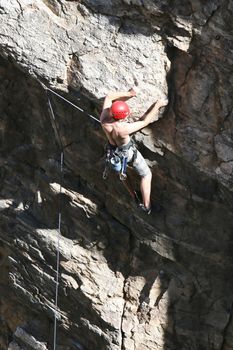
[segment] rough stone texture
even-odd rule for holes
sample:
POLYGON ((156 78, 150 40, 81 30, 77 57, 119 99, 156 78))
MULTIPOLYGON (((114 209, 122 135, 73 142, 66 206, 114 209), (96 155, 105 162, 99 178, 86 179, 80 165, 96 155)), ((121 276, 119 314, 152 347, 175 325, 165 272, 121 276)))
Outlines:
MULTIPOLYGON (((53 338, 57 239, 59 235, 60 266, 57 320, 58 328, 57 349, 65 350, 231 350, 233 346, 233 281, 232 277, 233 191, 232 50, 232 22, 233 6, 231 1, 223 0, 160 1, 144 0, 91 0, 81 1, 49 0, 0 0, 0 145, 0 349, 29 350, 53 349, 53 338), (126 190, 113 173, 105 183, 102 179, 104 136, 98 124, 59 99, 51 96, 56 116, 56 121, 64 148, 64 178, 60 197, 60 151, 48 110, 45 92, 37 81, 41 81, 97 117, 103 96, 111 89, 128 89, 134 85, 138 86, 138 97, 130 101, 135 118, 143 113, 158 97, 169 94, 169 105, 159 121, 134 136, 138 146, 146 158, 153 172, 152 199, 161 202, 164 212, 146 217, 134 206, 126 190), (62 230, 58 236, 58 214, 60 199, 62 199, 62 230)), ((130 168, 129 174, 137 188, 138 180, 130 168)))

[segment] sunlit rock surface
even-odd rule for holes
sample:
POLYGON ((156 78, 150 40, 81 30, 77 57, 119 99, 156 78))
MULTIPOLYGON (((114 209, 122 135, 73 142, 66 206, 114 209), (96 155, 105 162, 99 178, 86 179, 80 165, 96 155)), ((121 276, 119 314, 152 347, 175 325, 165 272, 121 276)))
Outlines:
MULTIPOLYGON (((232 276, 233 216, 233 172, 232 69, 233 31, 232 24, 233 6, 231 1, 155 1, 127 0, 117 1, 0 0, 0 177, 0 350, 54 350, 54 319, 56 276, 56 257, 58 245, 60 254, 57 321, 57 350, 231 350, 233 346, 233 280, 232 276), (97 118, 104 95, 110 90, 126 90, 135 85, 139 93, 130 103, 133 119, 143 114, 156 99, 168 95, 169 105, 158 121, 133 136, 153 172, 152 201, 161 203, 163 210, 159 215, 154 212, 148 217, 139 211, 122 183, 112 173, 106 182, 102 178, 105 137, 98 123, 50 93, 58 130, 64 149, 64 175, 61 188, 59 140, 48 107, 46 93, 40 81, 97 118), (58 234, 59 209, 62 203, 61 235, 58 234)), ((139 178, 129 168, 129 175, 135 188, 139 189, 139 178)))

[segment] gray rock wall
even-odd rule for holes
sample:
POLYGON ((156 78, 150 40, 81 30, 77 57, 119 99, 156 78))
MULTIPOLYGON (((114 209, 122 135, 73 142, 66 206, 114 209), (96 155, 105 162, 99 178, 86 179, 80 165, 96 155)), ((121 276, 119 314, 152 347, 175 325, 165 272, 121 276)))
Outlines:
MULTIPOLYGON (((0 0, 0 145, 0 349, 42 349, 53 349, 54 317, 58 215, 60 199, 62 204, 58 309, 57 331, 57 349, 62 350, 154 350, 230 350, 233 346, 232 303, 233 299, 232 258, 233 207, 232 184, 233 155, 232 138, 232 3, 228 1, 176 1, 130 1, 0 0), (48 109, 46 94, 39 82, 44 83, 97 118, 104 95, 110 90, 138 88, 138 96, 129 102, 135 118, 144 113, 157 98, 169 94, 169 104, 159 121, 133 136, 153 172, 152 200, 162 203, 164 212, 147 217, 138 211, 126 189, 113 173, 106 182, 102 178, 105 137, 98 123, 55 96, 50 95, 60 136, 64 147, 64 178, 60 197, 60 151, 48 109)), ((130 168, 129 175, 137 189, 140 181, 130 168)))

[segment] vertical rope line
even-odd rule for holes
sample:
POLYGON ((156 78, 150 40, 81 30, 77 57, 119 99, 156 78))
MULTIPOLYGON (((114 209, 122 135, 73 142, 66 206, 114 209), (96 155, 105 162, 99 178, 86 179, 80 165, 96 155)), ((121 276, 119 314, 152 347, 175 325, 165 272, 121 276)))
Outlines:
POLYGON ((57 320, 58 302, 59 282, 59 275, 60 255, 60 247, 61 227, 61 221, 62 215, 61 217, 62 205, 62 194, 63 174, 63 168, 64 156, 63 152, 61 152, 60 157, 60 181, 59 200, 59 204, 58 225, 57 246, 56 272, 56 279, 55 284, 56 282, 55 295, 55 304, 54 321, 54 350, 56 350, 57 340, 57 320))
POLYGON ((62 195, 63 177, 64 155, 63 149, 64 149, 60 134, 56 122, 56 120, 51 101, 47 92, 48 103, 50 111, 52 127, 53 127, 56 137, 60 150, 60 182, 59 197, 58 220, 57 236, 56 259, 56 264, 55 287, 55 303, 54 320, 53 345, 53 349, 56 350, 57 348, 57 331, 58 309, 58 305, 59 283, 59 277, 60 255, 60 242, 61 232, 62 210, 62 195))

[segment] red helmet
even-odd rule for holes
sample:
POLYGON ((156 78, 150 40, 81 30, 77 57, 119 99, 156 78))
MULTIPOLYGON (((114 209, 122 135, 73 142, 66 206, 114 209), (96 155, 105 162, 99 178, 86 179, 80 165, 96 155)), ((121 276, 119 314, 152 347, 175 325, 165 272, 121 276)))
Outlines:
POLYGON ((127 104, 123 101, 116 101, 112 103, 111 109, 112 117, 117 120, 126 118, 130 113, 130 110, 127 104))

